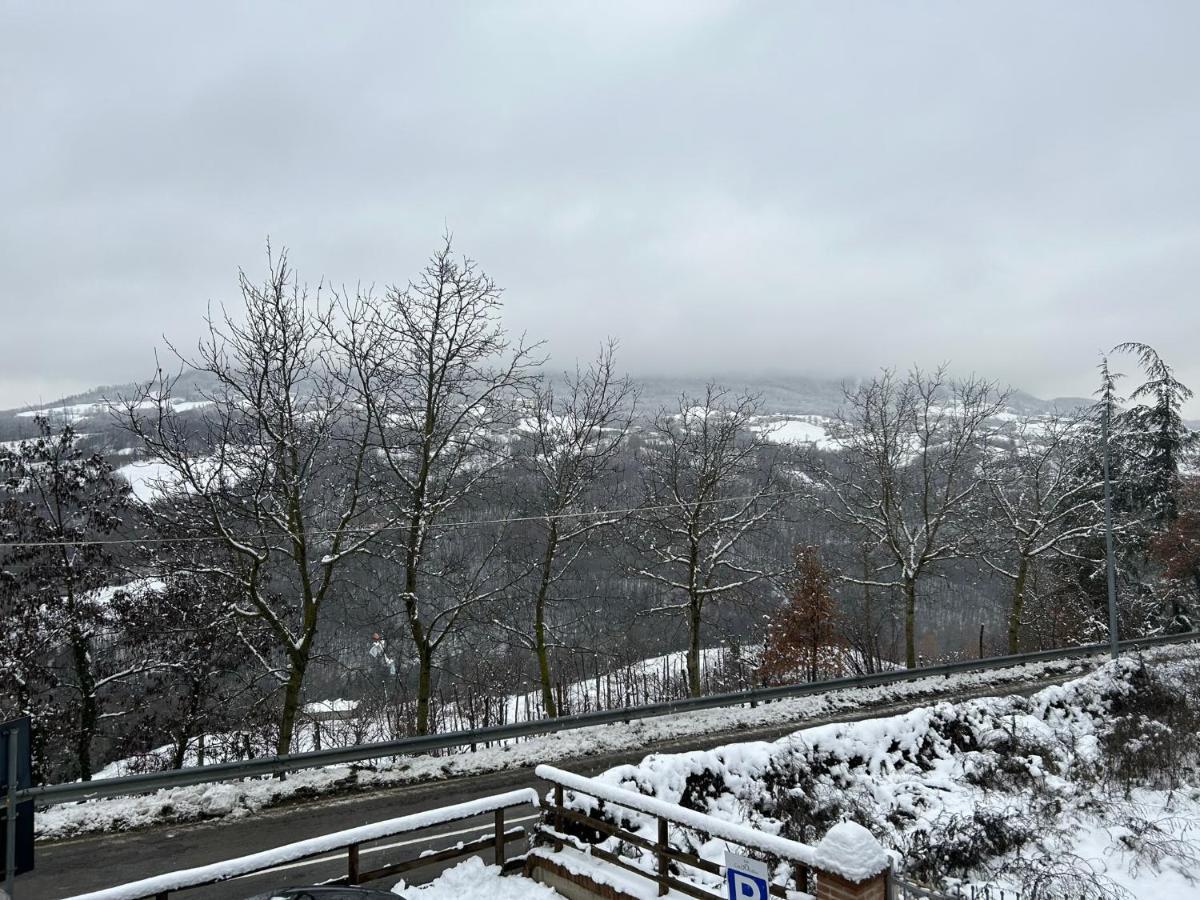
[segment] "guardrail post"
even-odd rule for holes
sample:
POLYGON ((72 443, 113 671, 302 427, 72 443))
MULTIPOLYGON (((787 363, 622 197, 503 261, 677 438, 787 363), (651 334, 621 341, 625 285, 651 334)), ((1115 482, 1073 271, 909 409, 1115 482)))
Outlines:
POLYGON ((498 866, 503 866, 505 859, 505 813, 504 809, 499 809, 495 811, 495 856, 494 863, 498 866))
POLYGON ((359 844, 350 844, 347 849, 348 884, 355 885, 359 883, 360 868, 359 853, 359 844))
POLYGON ((669 891, 669 859, 667 855, 668 843, 668 821, 660 815, 657 819, 657 854, 658 892, 659 896, 665 896, 669 891))
POLYGON ((554 845, 555 852, 563 850, 563 842, 559 836, 563 831, 563 817, 562 812, 564 804, 564 790, 561 784, 554 785, 554 802, 555 806, 554 821, 555 836, 554 845))

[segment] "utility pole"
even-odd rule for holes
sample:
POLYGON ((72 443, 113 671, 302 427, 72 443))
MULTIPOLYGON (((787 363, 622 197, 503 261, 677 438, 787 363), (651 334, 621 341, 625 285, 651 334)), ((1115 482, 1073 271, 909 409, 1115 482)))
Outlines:
POLYGON ((1115 566, 1113 538, 1111 483, 1110 476, 1110 421, 1112 404, 1111 397, 1106 399, 1102 423, 1104 499, 1107 583, 1110 646, 1112 659, 1118 658, 1119 654, 1115 566))
POLYGON ((7 786, 5 808, 5 845, 4 852, 5 874, 3 890, 0 895, 11 900, 15 897, 14 884, 16 869, 17 807, 19 734, 15 721, 7 734, 7 770, 5 782, 7 786))

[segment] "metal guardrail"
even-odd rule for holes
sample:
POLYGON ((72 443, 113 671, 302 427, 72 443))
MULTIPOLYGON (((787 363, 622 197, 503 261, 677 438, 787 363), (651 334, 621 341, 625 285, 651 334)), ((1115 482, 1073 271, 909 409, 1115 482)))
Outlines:
MULTIPOLYGON (((38 786, 17 792, 17 801, 34 800, 42 806, 107 797, 145 793, 170 788, 264 776, 276 776, 298 770, 412 755, 490 742, 542 735, 586 727, 682 713, 806 696, 850 688, 870 687, 961 673, 989 671, 1030 663, 1099 655, 1110 652, 1108 642, 1073 647, 889 671, 876 674, 753 689, 517 723, 298 753, 82 782, 38 786)), ((1200 631, 1182 634, 1120 641, 1121 649, 1132 650, 1200 639, 1200 631)))

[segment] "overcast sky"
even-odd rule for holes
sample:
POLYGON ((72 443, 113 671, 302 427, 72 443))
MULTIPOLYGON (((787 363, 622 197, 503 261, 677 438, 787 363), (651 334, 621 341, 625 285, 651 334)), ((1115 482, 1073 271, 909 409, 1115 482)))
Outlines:
POLYGON ((261 273, 265 238, 287 245, 301 274, 311 281, 404 283, 445 229, 505 287, 508 325, 547 342, 558 367, 590 354, 606 334, 620 338, 624 364, 635 373, 789 372, 839 377, 941 359, 1045 396, 1091 392, 1098 349, 1132 338, 1152 343, 1200 389, 1200 3, 1144 3, 560 3, 61 3, 0 1, 0 407, 53 399, 66 392, 149 376, 162 335, 192 343, 208 301, 236 300, 236 268, 261 273))

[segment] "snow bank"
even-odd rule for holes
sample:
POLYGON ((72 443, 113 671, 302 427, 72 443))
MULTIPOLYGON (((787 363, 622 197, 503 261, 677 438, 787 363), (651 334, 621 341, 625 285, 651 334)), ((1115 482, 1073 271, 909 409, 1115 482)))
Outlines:
POLYGON ((402 882, 393 888, 393 892, 414 900, 562 900, 556 892, 532 880, 518 876, 501 876, 499 867, 485 864, 477 857, 473 857, 444 872, 434 881, 418 886, 408 886, 402 882))
MULTIPOLYGON (((581 875, 599 885, 608 886, 620 894, 644 900, 659 900, 660 896, 670 900, 684 900, 690 896, 673 889, 664 895, 659 895, 658 886, 655 882, 599 859, 569 845, 565 845, 562 850, 552 852, 536 849, 529 855, 546 859, 574 874, 581 875)), ((793 895, 793 900, 798 900, 806 895, 793 895)))

